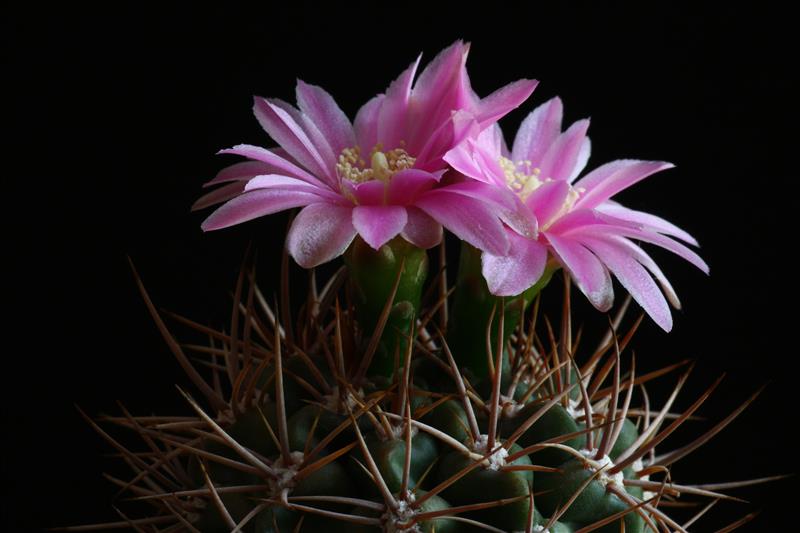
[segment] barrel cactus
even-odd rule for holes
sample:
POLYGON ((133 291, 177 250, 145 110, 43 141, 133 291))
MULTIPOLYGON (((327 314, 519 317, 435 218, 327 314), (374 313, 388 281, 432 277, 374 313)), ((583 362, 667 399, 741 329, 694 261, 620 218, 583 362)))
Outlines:
POLYGON ((419 59, 359 111, 353 124, 323 89, 299 81, 296 107, 282 101, 256 98, 254 114, 280 149, 243 145, 222 151, 248 158, 222 170, 209 184, 223 184, 197 201, 197 210, 222 203, 202 225, 211 231, 300 206, 287 235, 279 302, 258 288, 254 261, 246 261, 237 280, 229 328, 216 329, 173 314, 170 318, 208 338, 205 344, 179 342, 136 274, 137 283, 159 330, 196 389, 179 391, 192 411, 180 416, 135 416, 127 412, 89 421, 132 468, 133 478, 110 478, 136 505, 118 523, 67 528, 85 530, 115 527, 151 531, 410 531, 441 532, 479 531, 550 532, 687 530, 706 510, 680 522, 669 511, 679 502, 735 500, 724 492, 748 482, 698 486, 673 480, 670 467, 726 427, 758 394, 689 443, 665 452, 661 443, 692 417, 719 384, 713 382, 682 411, 674 407, 693 368, 689 361, 639 373, 629 343, 647 315, 666 331, 673 327, 669 305, 680 306, 669 280, 638 243, 659 245, 707 272, 691 235, 655 215, 626 208, 611 199, 615 194, 671 164, 618 159, 581 176, 589 158, 588 121, 578 121, 562 131, 562 103, 557 97, 539 106, 524 120, 510 150, 496 121, 529 98, 538 82, 523 79, 480 99, 471 88, 465 68, 468 45, 458 42, 442 52, 416 77, 419 59), (575 288, 609 318, 605 336, 589 341, 574 331, 571 304, 575 288), (344 264, 326 280, 313 273, 299 309, 290 306, 289 257, 308 270, 341 256, 344 264), (651 405, 646 386, 654 380, 675 380, 672 392, 659 407, 651 405), (443 229, 461 245, 457 274, 450 280, 443 229), (132 431, 140 440, 141 450, 112 435, 109 425, 132 431), (613 309, 612 274, 630 295, 613 309), (552 321, 544 307, 559 302, 562 312, 552 321), (634 300, 644 312, 631 320, 634 300))

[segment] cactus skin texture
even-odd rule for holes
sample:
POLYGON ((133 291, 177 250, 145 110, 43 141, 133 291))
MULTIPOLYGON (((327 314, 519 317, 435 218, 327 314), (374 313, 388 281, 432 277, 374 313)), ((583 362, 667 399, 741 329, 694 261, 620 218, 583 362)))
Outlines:
POLYGON ((344 267, 319 287, 316 280, 294 321, 268 304, 255 284, 254 267, 245 264, 237 283, 230 327, 218 331, 179 317, 177 321, 211 338, 210 345, 178 344, 135 274, 143 297, 166 341, 198 390, 182 393, 191 411, 176 417, 124 416, 87 420, 113 445, 134 471, 129 479, 111 478, 127 495, 148 502, 150 512, 127 516, 120 523, 64 528, 77 532, 112 527, 165 531, 321 532, 404 531, 448 533, 486 531, 571 533, 587 531, 682 531, 691 514, 677 518, 664 502, 730 499, 725 493, 679 484, 669 474, 670 466, 720 430, 757 396, 757 392, 723 421, 672 453, 654 447, 690 419, 719 383, 714 383, 681 412, 673 407, 693 367, 685 362, 640 375, 629 344, 642 319, 627 320, 628 302, 622 305, 594 351, 572 336, 569 279, 565 276, 561 321, 555 328, 541 318, 538 301, 515 321, 509 333, 504 310, 492 313, 482 331, 497 332, 480 349, 488 352, 485 377, 477 376, 472 368, 463 373, 447 341, 448 310, 440 291, 419 292, 428 259, 353 249, 348 257, 370 256, 356 266, 355 281, 344 267), (352 292, 383 283, 365 265, 386 261, 389 290, 381 289, 384 306, 357 313, 352 292), (675 388, 657 409, 639 393, 654 379, 675 379, 675 388), (396 313, 398 302, 411 302, 412 314, 396 313), (128 436, 112 437, 109 431, 124 432, 128 436))

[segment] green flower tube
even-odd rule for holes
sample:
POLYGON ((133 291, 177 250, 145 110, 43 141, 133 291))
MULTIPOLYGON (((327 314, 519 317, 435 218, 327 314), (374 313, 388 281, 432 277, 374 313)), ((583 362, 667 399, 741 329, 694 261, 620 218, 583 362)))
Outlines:
POLYGON ((503 345, 518 324, 525 311, 536 296, 549 282, 557 267, 549 264, 538 282, 517 296, 509 297, 499 297, 490 293, 481 270, 481 251, 462 241, 458 272, 451 315, 452 324, 447 333, 447 342, 459 366, 470 371, 476 379, 481 379, 489 376, 489 371, 486 334, 491 318, 492 324, 490 332, 491 344, 493 351, 497 345, 498 322, 502 304, 504 321, 503 336, 503 345))
POLYGON ((376 251, 360 238, 356 238, 344 256, 349 271, 357 319, 366 339, 370 339, 377 328, 387 302, 397 283, 397 287, 381 337, 371 361, 368 373, 372 375, 392 376, 397 363, 402 367, 404 355, 408 347, 407 338, 411 331, 413 323, 419 312, 422 289, 428 273, 428 259, 426 251, 411 244, 399 236, 376 251), (399 359, 396 363, 395 353, 399 353, 399 359))

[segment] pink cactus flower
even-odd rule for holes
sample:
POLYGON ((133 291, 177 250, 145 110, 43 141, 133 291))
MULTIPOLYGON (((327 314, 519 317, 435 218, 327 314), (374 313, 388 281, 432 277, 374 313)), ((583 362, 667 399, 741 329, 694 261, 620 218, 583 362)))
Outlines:
POLYGON ((697 246, 696 239, 668 221, 651 214, 626 208, 611 199, 614 195, 653 174, 674 166, 665 162, 633 160, 618 160, 602 165, 577 180, 589 158, 588 120, 578 120, 562 133, 561 128, 563 107, 560 99, 554 98, 534 110, 522 123, 510 152, 506 147, 499 127, 495 125, 475 137, 469 137, 443 157, 457 170, 467 176, 514 192, 526 206, 532 232, 520 232, 517 228, 505 227, 511 247, 506 255, 487 250, 482 253, 482 270, 492 294, 503 296, 517 295, 535 284, 543 275, 548 260, 554 260, 568 271, 579 288, 597 309, 605 312, 614 304, 611 272, 659 326, 668 332, 672 326, 672 318, 667 299, 676 308, 681 307, 675 291, 655 262, 634 240, 653 244, 673 252, 708 274, 708 266, 698 255, 679 241, 697 246))
POLYGON ((448 168, 442 156, 469 135, 476 135, 525 100, 537 85, 535 80, 519 80, 480 100, 471 90, 465 66, 469 46, 459 41, 440 53, 414 81, 419 58, 390 85, 385 93, 372 98, 359 110, 352 124, 328 93, 321 88, 298 81, 296 92, 298 109, 282 101, 256 97, 254 111, 259 123, 281 147, 273 150, 243 144, 219 153, 240 155, 250 159, 224 169, 206 185, 227 183, 195 202, 194 210, 225 202, 203 222, 203 230, 215 230, 288 209, 302 206, 287 235, 289 253, 302 267, 314 267, 342 254, 357 234, 376 250, 398 235, 415 245, 426 249, 440 243, 443 226, 467 242, 499 256, 507 252, 508 242, 502 219, 516 228, 513 212, 519 208, 517 200, 478 180, 441 179, 448 168))

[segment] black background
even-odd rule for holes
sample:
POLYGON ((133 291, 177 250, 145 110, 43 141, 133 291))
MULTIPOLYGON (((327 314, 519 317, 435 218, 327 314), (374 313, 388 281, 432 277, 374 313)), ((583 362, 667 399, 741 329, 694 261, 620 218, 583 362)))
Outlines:
MULTIPOLYGON (((327 88, 350 116, 423 51, 427 59, 459 37, 473 42, 468 65, 475 89, 482 95, 523 76, 541 80, 531 100, 503 122, 509 132, 536 105, 557 94, 565 101, 566 120, 592 117, 593 166, 621 157, 670 160, 678 166, 622 195, 623 202, 676 222, 698 238, 713 273, 709 278, 668 254, 653 252, 683 299, 684 310, 675 313, 675 330, 668 336, 647 322, 634 346, 643 366, 690 356, 701 361, 689 385, 695 395, 723 370, 729 376, 701 414, 717 421, 762 384, 771 382, 759 400, 700 455, 677 464, 676 479, 690 482, 723 481, 795 471, 798 448, 789 431, 798 424, 796 322, 796 170, 789 163, 798 148, 793 112, 797 64, 796 33, 789 14, 757 2, 750 6, 654 7, 579 5, 555 12, 537 4, 463 3, 444 8, 397 3, 382 8, 354 2, 326 7, 298 1, 244 8, 182 4, 149 8, 14 8, 2 18, 4 100, 4 178, 4 257, 11 260, 3 346, 2 509, 4 531, 21 531, 111 519, 111 487, 100 475, 114 463, 101 455, 111 451, 78 416, 74 403, 93 415, 117 411, 116 399, 138 413, 186 413, 173 385, 187 382, 157 333, 137 293, 125 257, 130 254, 158 305, 222 327, 240 259, 249 240, 260 249, 260 283, 274 291, 286 216, 280 215, 205 236, 198 227, 206 213, 188 213, 202 183, 231 160, 213 153, 238 143, 271 144, 250 113, 252 94, 292 99, 295 76, 327 88)), ((781 531, 795 512, 795 479, 736 493, 753 501, 753 505, 727 506, 696 528, 708 532, 753 510, 764 509, 747 531, 781 531)), ((603 319, 587 311, 587 323, 603 319)))

